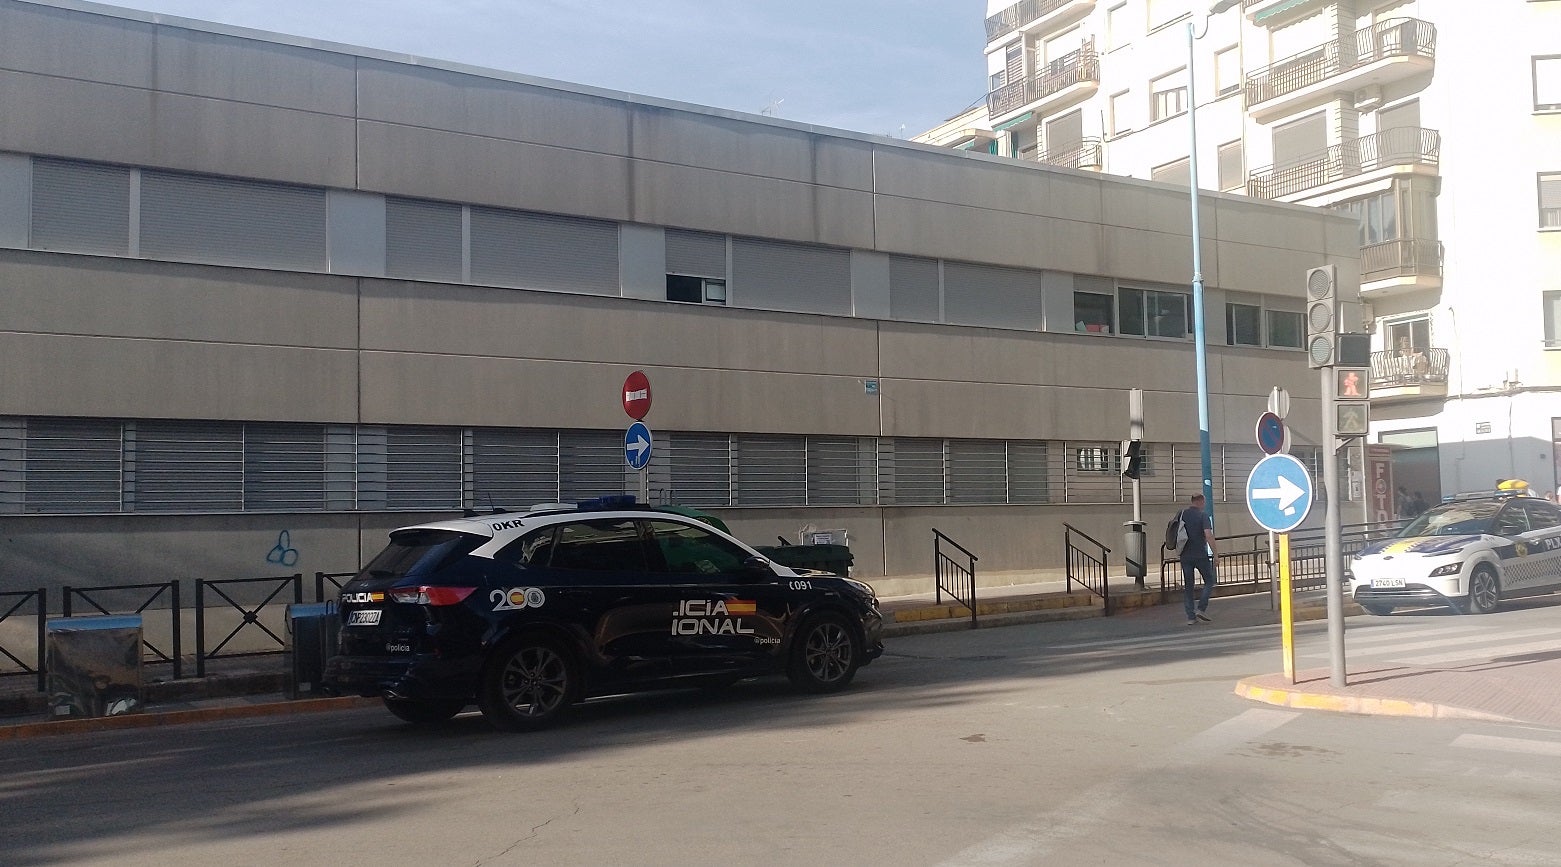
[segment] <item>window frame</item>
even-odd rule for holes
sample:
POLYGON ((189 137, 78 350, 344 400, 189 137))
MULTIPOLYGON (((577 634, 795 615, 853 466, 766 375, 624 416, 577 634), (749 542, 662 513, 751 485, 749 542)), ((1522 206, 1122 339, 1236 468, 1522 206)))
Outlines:
POLYGON ((1533 110, 1537 113, 1550 113, 1561 112, 1561 55, 1536 55, 1531 58, 1531 67, 1533 94, 1533 110), (1541 93, 1542 80, 1541 65, 1543 61, 1555 68, 1550 74, 1556 80, 1549 86, 1556 92, 1552 93, 1541 93), (1552 96, 1554 101, 1542 102, 1542 96, 1552 96))
POLYGON ((1542 231, 1561 231, 1561 171, 1539 172, 1536 176, 1537 209, 1538 229, 1542 231), (1547 201, 1547 193, 1551 195, 1547 201))
POLYGON ((1170 119, 1185 114, 1188 109, 1188 74, 1187 67, 1183 66, 1167 72, 1150 80, 1149 86, 1150 102, 1149 120, 1151 124, 1170 119), (1173 102, 1177 105, 1175 109, 1163 114, 1161 112, 1161 102, 1173 102), (1164 88, 1158 86, 1163 82, 1174 80, 1180 77, 1180 86, 1164 88), (1174 100, 1168 99, 1174 95, 1174 100))

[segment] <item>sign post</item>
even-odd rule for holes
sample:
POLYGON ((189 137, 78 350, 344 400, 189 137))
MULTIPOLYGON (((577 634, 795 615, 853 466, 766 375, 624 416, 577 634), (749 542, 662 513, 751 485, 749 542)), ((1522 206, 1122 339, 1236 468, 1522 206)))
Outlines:
POLYGON ((1247 506, 1255 522, 1278 535, 1278 555, 1282 650, 1285 674, 1294 684, 1295 680, 1293 620, 1289 542, 1289 532, 1304 520, 1310 509, 1313 493, 1312 480, 1304 465, 1298 459, 1286 454, 1276 454, 1263 458, 1252 471, 1247 482, 1247 506))
POLYGON ((641 370, 635 370, 627 376, 620 391, 623 410, 634 421, 625 432, 625 460, 631 468, 639 471, 637 493, 639 502, 649 502, 649 473, 648 466, 652 450, 653 438, 649 428, 642 421, 651 407, 651 393, 648 378, 641 370))
POLYGON ((1278 538, 1279 565, 1278 563, 1283 668, 1284 674, 1293 685, 1296 681, 1295 668, 1294 627, 1291 590, 1290 545, 1289 533, 1279 533, 1278 538))

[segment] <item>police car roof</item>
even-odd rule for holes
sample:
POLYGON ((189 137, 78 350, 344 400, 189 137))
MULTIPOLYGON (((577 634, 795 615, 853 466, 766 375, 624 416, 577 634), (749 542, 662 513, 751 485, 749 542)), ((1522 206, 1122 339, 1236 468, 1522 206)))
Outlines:
POLYGON ((496 508, 484 514, 468 510, 462 517, 402 527, 393 532, 426 529, 444 530, 478 535, 495 536, 504 531, 537 527, 549 522, 540 519, 563 515, 591 513, 609 517, 629 516, 637 513, 662 511, 653 505, 639 503, 633 495, 610 495, 572 503, 559 502, 536 504, 523 512, 496 508))

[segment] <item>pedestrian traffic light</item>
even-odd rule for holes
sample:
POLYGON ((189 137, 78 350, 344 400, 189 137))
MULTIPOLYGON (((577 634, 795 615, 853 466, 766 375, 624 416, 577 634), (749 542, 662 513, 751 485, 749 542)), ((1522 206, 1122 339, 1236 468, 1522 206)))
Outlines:
POLYGON ((1309 366, 1313 368, 1331 367, 1336 361, 1339 310, 1336 266, 1330 264, 1308 269, 1306 273, 1307 309, 1307 341, 1306 346, 1309 366))
POLYGON ((1139 479, 1143 468, 1143 457, 1142 442, 1138 440, 1122 440, 1121 445, 1121 476, 1131 479, 1139 479))
POLYGON ((1341 401, 1359 401, 1368 400, 1370 396, 1370 388, 1369 369, 1363 368, 1353 368, 1337 367, 1334 373, 1336 382, 1335 399, 1341 401))

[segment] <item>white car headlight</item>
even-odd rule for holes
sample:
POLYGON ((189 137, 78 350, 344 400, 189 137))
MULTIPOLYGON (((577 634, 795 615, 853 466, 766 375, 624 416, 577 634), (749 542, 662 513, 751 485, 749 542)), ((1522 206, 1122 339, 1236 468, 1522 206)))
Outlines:
POLYGON ((1429 577, 1435 577, 1458 574, 1461 570, 1462 566, 1462 562, 1451 562, 1435 568, 1429 573, 1429 577))

